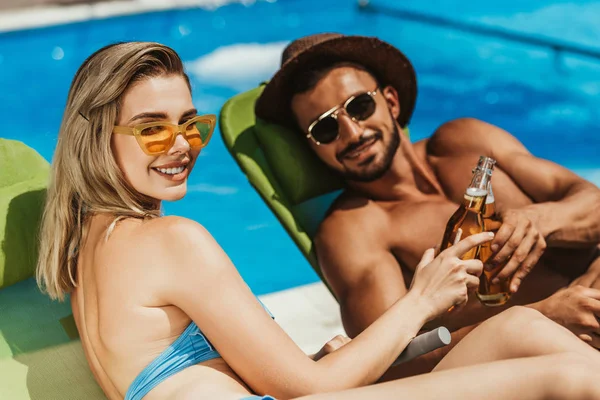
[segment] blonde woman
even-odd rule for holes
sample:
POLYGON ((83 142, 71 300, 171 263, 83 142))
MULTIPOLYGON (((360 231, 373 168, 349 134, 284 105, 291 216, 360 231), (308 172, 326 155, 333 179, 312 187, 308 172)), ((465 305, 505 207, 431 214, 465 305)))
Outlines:
POLYGON ((479 261, 462 261, 458 258, 471 248, 492 238, 486 233, 467 238, 434 259, 432 249, 424 255, 408 294, 354 340, 331 341, 318 356, 306 356, 275 322, 247 287, 222 249, 201 225, 185 218, 160 216, 161 201, 182 199, 186 193, 187 178, 214 129, 215 116, 199 116, 192 102, 189 80, 175 51, 156 43, 122 43, 103 48, 91 56, 78 70, 71 86, 53 164, 53 173, 44 216, 37 276, 40 286, 54 299, 63 299, 68 293, 89 366, 109 399, 206 399, 237 400, 268 394, 276 398, 343 399, 387 398, 536 399, 557 398, 584 399, 600 397, 600 386, 597 376, 600 355, 567 331, 530 309, 514 308, 485 322, 454 348, 432 373, 372 386, 427 321, 466 301, 467 291, 476 287, 482 266, 479 261))

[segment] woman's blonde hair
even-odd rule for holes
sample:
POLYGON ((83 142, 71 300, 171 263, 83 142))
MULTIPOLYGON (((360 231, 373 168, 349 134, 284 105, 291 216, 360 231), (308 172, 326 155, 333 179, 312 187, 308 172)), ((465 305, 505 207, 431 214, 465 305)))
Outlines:
POLYGON ((48 190, 41 228, 39 256, 36 275, 39 287, 48 293, 51 298, 61 300, 76 287, 76 270, 79 248, 85 236, 85 217, 94 213, 109 213, 118 217, 153 218, 160 213, 152 199, 137 192, 127 183, 116 162, 111 149, 111 135, 118 118, 121 100, 125 91, 134 83, 156 76, 179 75, 185 78, 189 86, 189 81, 180 58, 172 49, 158 43, 140 42, 128 42, 106 46, 90 56, 78 70, 71 85, 54 155, 51 180, 48 190))

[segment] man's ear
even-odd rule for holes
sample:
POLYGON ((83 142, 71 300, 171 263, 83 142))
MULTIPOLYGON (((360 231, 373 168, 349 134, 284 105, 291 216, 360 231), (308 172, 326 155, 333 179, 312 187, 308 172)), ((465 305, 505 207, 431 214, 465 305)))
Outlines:
POLYGON ((397 119, 400 114, 400 105, 398 97, 398 93, 394 87, 388 85, 381 90, 382 94, 386 100, 389 109, 394 119, 397 119))

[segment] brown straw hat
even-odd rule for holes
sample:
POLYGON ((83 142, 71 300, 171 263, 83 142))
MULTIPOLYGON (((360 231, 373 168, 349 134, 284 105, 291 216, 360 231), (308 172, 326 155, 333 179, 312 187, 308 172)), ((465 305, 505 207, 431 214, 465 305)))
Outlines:
POLYGON ((374 74, 382 86, 391 85, 398 91, 400 106, 399 123, 401 127, 407 126, 414 109, 417 92, 415 72, 410 62, 403 53, 391 45, 374 37, 356 36, 349 36, 333 33, 324 33, 303 37, 294 41, 287 46, 282 54, 281 67, 265 87, 255 106, 255 114, 261 119, 290 127, 295 126, 295 120, 291 110, 292 81, 298 72, 305 71, 313 66, 325 61, 330 62, 353 62, 363 66, 374 74))

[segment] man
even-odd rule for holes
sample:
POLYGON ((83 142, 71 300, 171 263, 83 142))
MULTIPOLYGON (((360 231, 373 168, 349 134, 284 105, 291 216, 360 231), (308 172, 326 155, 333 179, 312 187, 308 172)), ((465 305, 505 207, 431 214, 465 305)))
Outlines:
MULTIPOLYGON (((498 276, 511 280, 512 299, 504 307, 486 308, 473 299, 464 307, 431 322, 431 327, 442 324, 453 330, 454 344, 477 323, 511 305, 528 304, 569 329, 591 345, 600 349, 600 261, 598 247, 600 240, 600 189, 560 166, 535 157, 514 137, 500 128, 475 119, 459 119, 444 124, 429 138, 412 144, 404 134, 414 108, 417 93, 415 73, 408 59, 396 48, 375 38, 321 33, 294 41, 284 51, 281 68, 266 86, 256 105, 256 116, 299 130, 322 161, 345 178, 348 187, 330 209, 315 238, 316 250, 324 275, 339 301, 344 325, 349 336, 354 337, 406 293, 415 267, 426 249, 439 245, 448 219, 460 203, 480 154, 498 160, 492 179, 497 209, 503 223, 493 242, 494 263, 508 262, 498 276)), ((429 370, 444 352, 424 358, 420 371, 429 370)))

